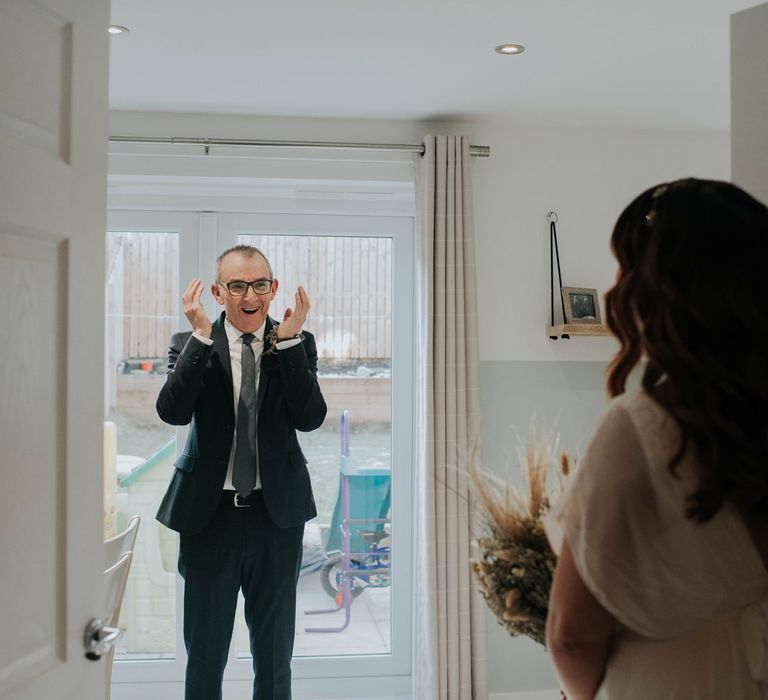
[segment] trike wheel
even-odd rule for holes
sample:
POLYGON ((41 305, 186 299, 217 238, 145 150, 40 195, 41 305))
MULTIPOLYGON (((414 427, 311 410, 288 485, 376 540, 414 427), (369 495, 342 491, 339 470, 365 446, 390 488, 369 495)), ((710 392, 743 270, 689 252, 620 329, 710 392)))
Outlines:
MULTIPOLYGON (((320 574, 322 587, 327 594, 338 602, 340 601, 342 572, 341 567, 341 558, 340 554, 335 554, 328 557, 321 569, 320 574)), ((352 575, 349 582, 353 600, 365 591, 366 582, 362 579, 352 575)))

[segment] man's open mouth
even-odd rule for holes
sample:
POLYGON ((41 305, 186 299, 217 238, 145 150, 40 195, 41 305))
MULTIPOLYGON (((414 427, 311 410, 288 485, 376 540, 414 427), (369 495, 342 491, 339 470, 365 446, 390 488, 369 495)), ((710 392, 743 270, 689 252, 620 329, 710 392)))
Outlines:
POLYGON ((242 312, 248 315, 252 315, 256 313, 259 309, 260 308, 241 308, 242 312))

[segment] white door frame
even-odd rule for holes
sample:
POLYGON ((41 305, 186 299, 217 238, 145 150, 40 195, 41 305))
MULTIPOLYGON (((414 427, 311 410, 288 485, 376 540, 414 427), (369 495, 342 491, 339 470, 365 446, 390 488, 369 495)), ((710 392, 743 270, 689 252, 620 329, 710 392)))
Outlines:
MULTIPOLYGON (((405 697, 410 693, 412 653, 412 591, 413 581, 412 548, 414 444, 412 432, 415 419, 413 396, 414 366, 414 327, 415 251, 414 216, 383 216, 259 213, 240 214, 161 211, 111 211, 109 215, 109 231, 155 231, 179 233, 179 298, 189 279, 199 275, 206 283, 212 280, 215 259, 219 252, 234 244, 237 232, 307 235, 378 236, 392 238, 393 308, 398 330, 392 333, 393 380, 392 389, 392 461, 400 466, 393 479, 393 579, 391 591, 392 611, 392 654, 379 656, 299 657, 293 660, 294 694, 295 699, 317 697, 358 698, 375 694, 405 697)), ((144 661, 116 661, 113 672, 113 700, 144 700, 162 684, 163 698, 183 698, 183 679, 186 660, 180 623, 182 619, 183 581, 177 576, 177 642, 175 659, 144 661)), ((251 696, 252 669, 250 660, 236 658, 234 638, 224 682, 226 698, 248 700, 251 696)), ((212 319, 220 310, 206 293, 206 308, 212 319)), ((183 328, 186 322, 180 309, 178 327, 183 328)))

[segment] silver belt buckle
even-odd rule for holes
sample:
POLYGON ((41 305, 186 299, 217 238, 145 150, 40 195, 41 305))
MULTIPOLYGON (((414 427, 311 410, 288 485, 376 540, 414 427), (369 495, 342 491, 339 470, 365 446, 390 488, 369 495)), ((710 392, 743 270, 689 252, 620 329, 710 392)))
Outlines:
POLYGON ((250 504, 242 504, 238 503, 238 501, 240 494, 237 492, 235 492, 233 502, 234 500, 234 506, 237 508, 247 508, 251 507, 250 504))

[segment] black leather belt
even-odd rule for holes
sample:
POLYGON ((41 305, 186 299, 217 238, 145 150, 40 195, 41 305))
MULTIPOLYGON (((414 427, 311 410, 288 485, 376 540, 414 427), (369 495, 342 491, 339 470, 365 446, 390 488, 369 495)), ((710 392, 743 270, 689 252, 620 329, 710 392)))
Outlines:
POLYGON ((261 489, 256 489, 243 498, 237 491, 231 490, 223 490, 220 504, 238 508, 248 508, 255 504, 258 500, 262 498, 262 493, 261 489))

